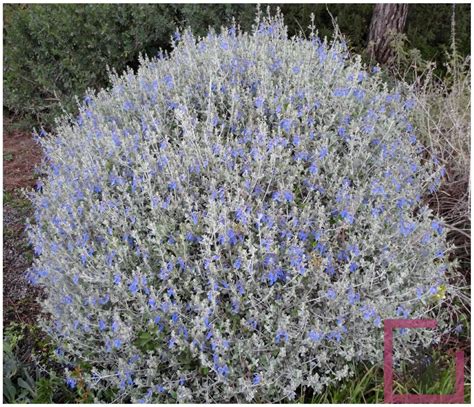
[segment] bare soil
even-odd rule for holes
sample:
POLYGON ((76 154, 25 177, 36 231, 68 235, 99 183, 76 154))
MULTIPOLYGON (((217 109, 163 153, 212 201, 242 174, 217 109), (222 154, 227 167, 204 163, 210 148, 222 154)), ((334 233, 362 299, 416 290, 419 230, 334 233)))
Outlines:
POLYGON ((33 254, 28 242, 25 230, 26 219, 33 216, 31 205, 24 195, 24 191, 34 188, 35 182, 35 166, 40 163, 42 155, 41 150, 30 134, 18 132, 4 133, 3 148, 3 226, 4 233, 3 244, 3 307, 4 327, 14 321, 28 324, 34 322, 39 312, 39 306, 36 299, 42 294, 39 289, 30 285, 27 278, 26 273, 33 260, 33 254))
POLYGON ((34 168, 41 161, 42 153, 39 145, 35 142, 30 134, 18 132, 4 134, 3 145, 3 187, 4 191, 14 191, 15 189, 22 188, 34 187, 35 179, 34 168))

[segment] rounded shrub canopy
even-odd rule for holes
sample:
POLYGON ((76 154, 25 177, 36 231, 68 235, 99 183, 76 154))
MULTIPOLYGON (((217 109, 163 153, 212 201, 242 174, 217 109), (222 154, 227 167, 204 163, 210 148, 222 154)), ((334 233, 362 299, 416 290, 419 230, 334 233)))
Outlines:
POLYGON ((85 97, 78 119, 66 118, 59 122, 54 135, 40 137, 46 156, 46 178, 33 199, 37 211, 29 232, 37 257, 29 275, 46 289, 44 309, 49 315, 46 329, 57 343, 57 356, 67 364, 66 379, 72 388, 81 380, 101 398, 125 402, 183 402, 276 401, 293 398, 303 388, 316 392, 348 375, 355 361, 382 362, 384 318, 419 318, 440 307, 440 293, 446 291, 447 248, 444 228, 421 201, 425 191, 436 188, 443 171, 422 151, 407 116, 415 101, 384 85, 377 68, 367 70, 358 59, 350 57, 342 40, 322 41, 314 33, 308 38, 288 38, 281 17, 259 20, 252 34, 243 34, 234 27, 198 40, 188 31, 176 32, 173 53, 144 61, 136 74, 112 75, 112 88, 85 97))

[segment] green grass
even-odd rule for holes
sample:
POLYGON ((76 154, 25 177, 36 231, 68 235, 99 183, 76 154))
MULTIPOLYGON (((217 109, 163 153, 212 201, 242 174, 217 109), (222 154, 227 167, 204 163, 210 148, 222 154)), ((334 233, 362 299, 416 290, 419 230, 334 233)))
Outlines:
POLYGON ((76 403, 79 395, 67 388, 62 372, 54 368, 53 364, 55 359, 54 352, 54 347, 38 327, 32 324, 12 323, 3 331, 3 403, 36 403, 47 404, 56 402, 67 403, 76 403))
POLYGON ((10 211, 10 215, 8 217, 15 221, 15 223, 8 222, 4 223, 4 240, 14 243, 19 251, 27 253, 28 257, 31 249, 27 242, 23 241, 22 237, 24 234, 25 219, 30 215, 32 208, 31 202, 21 194, 21 192, 13 191, 15 192, 3 191, 4 218, 5 220, 5 211, 6 209, 10 211))
POLYGON ((329 386, 320 394, 305 398, 304 401, 314 404, 329 403, 383 403, 383 373, 380 368, 373 366, 370 367, 362 364, 355 369, 356 373, 354 377, 329 386))
POLYGON ((21 192, 17 192, 3 191, 3 202, 4 206, 8 206, 15 209, 23 211, 27 210, 31 208, 31 204, 29 200, 23 196, 22 196, 21 192))
POLYGON ((13 161, 14 157, 15 156, 11 153, 4 153, 3 156, 4 161, 13 161))
MULTIPOLYGON (((356 367, 354 376, 326 388, 322 393, 315 395, 302 394, 297 402, 302 403, 320 404, 324 403, 331 404, 335 403, 344 404, 365 404, 384 403, 383 369, 377 366, 369 366, 361 364, 356 367)), ((437 354, 433 362, 423 370, 422 374, 418 376, 419 370, 405 364, 402 369, 402 378, 394 380, 394 393, 399 394, 450 394, 454 392, 455 374, 454 358, 446 355, 437 354)), ((465 403, 470 403, 471 383, 465 383, 465 403)))

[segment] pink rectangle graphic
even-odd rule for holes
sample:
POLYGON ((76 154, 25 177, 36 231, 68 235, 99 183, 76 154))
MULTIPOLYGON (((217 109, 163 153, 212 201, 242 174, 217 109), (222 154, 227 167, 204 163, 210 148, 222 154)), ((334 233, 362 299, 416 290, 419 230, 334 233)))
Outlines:
POLYGON ((400 395, 394 394, 393 389, 393 329, 402 328, 435 328, 437 324, 435 320, 427 320, 417 319, 413 320, 405 319, 388 319, 384 321, 384 403, 414 404, 427 404, 464 403, 464 355, 463 351, 456 352, 455 359, 456 372, 455 393, 447 395, 424 395, 404 394, 400 395))

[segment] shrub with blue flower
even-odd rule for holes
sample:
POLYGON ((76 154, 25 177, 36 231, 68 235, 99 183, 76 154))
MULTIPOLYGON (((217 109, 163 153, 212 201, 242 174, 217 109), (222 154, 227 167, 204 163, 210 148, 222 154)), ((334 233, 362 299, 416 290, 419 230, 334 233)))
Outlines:
MULTIPOLYGON (((143 60, 138 72, 112 77, 113 87, 87 96, 79 117, 62 119, 53 134, 39 139, 46 153, 44 186, 32 197, 36 210, 29 234, 37 257, 30 272, 31 279, 45 288, 44 311, 50 315, 44 327, 58 345, 58 357, 70 367, 85 362, 90 368, 81 379, 101 400, 112 392, 117 402, 187 402, 278 401, 292 398, 303 387, 319 393, 325 386, 351 373, 348 364, 359 361, 382 363, 382 321, 409 310, 412 319, 431 315, 433 308, 440 309, 431 292, 442 285, 450 296, 456 291, 449 284, 445 228, 422 203, 422 193, 440 181, 440 169, 413 140, 407 111, 413 104, 399 89, 388 89, 375 69, 368 69, 348 54, 343 42, 322 40, 313 32, 309 39, 288 39, 281 16, 260 19, 252 34, 240 33, 235 27, 197 40, 189 31, 175 33, 176 47, 171 54, 143 60)), ((66 372, 68 386, 75 387, 74 373, 66 372)))

